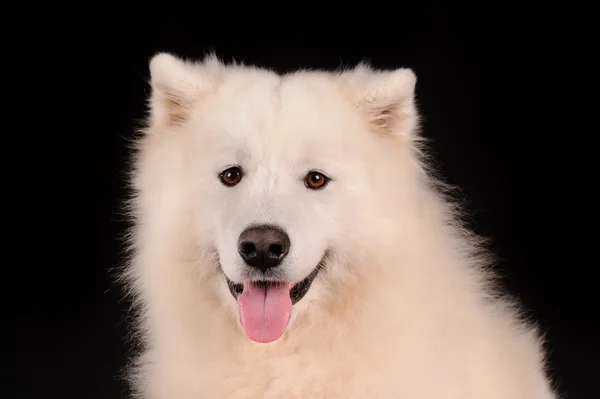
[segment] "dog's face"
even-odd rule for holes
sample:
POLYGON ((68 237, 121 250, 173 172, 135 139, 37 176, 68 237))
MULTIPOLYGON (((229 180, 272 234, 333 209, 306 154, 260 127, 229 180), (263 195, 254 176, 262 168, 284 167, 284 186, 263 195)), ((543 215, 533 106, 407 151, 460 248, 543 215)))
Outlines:
POLYGON ((213 59, 197 65, 188 64, 164 54, 155 57, 151 64, 153 92, 152 103, 152 126, 177 137, 181 144, 181 155, 190 187, 186 203, 190 208, 190 219, 200 246, 215 250, 221 271, 218 275, 223 300, 238 308, 241 324, 248 336, 258 342, 271 342, 281 337, 292 317, 310 307, 310 303, 327 285, 327 279, 342 278, 345 263, 358 256, 366 241, 372 240, 377 228, 378 198, 387 193, 386 185, 390 180, 384 165, 377 166, 380 152, 388 150, 392 136, 410 134, 417 122, 412 102, 415 77, 408 69, 378 74, 363 67, 343 74, 312 73, 304 72, 282 77, 264 70, 222 65, 213 59))

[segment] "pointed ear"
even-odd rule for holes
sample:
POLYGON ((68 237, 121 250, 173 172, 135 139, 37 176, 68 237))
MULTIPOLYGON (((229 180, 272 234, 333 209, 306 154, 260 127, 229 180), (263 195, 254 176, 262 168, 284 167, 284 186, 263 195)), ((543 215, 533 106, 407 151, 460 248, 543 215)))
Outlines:
POLYGON ((374 132, 410 138, 415 134, 418 126, 419 119, 414 100, 415 94, 416 77, 412 70, 403 68, 390 71, 375 71, 365 64, 361 64, 353 70, 343 73, 342 75, 353 102, 364 114, 368 124, 374 132))
POLYGON ((186 121, 192 108, 201 96, 208 88, 210 81, 201 70, 201 66, 185 61, 167 53, 160 53, 152 57, 149 65, 150 69, 150 83, 152 90, 150 101, 150 115, 152 124, 169 126, 180 125, 186 121))

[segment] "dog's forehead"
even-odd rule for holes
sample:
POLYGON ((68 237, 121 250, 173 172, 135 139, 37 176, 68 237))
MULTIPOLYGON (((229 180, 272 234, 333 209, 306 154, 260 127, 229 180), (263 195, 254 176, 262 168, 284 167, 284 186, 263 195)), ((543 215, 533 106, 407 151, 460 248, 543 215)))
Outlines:
POLYGON ((350 139, 349 133, 352 129, 352 123, 356 124, 356 113, 337 86, 321 76, 291 76, 260 75, 251 80, 243 79, 232 80, 220 93, 219 108, 226 107, 225 118, 220 121, 224 124, 223 134, 227 135, 228 142, 243 146, 249 150, 262 148, 262 152, 297 154, 303 151, 317 152, 327 147, 339 147, 350 139))

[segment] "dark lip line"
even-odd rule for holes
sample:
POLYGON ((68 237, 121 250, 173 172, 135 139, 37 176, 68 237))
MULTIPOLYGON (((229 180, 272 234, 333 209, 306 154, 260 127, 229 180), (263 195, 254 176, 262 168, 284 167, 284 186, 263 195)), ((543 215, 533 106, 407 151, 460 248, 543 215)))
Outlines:
POLYGON ((290 291, 290 297, 292 301, 292 305, 296 304, 299 301, 305 296, 313 282, 316 277, 323 266, 323 259, 305 279, 294 285, 290 291))
MULTIPOLYGON (((308 276, 293 286, 293 287, 290 291, 290 296, 292 300, 292 305, 293 305, 300 301, 306 294, 319 272, 324 267, 327 257, 326 253, 321 260, 308 276)), ((235 299, 237 300, 239 296, 243 291, 243 285, 240 283, 234 283, 225 275, 229 290, 235 299)), ((263 281, 267 284, 275 284, 280 283, 277 281, 263 281)))

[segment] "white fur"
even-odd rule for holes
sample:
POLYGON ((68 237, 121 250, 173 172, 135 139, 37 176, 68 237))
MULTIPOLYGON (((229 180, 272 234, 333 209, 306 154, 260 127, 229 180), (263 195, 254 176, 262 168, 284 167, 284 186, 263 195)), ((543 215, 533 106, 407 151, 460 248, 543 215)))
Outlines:
POLYGON ((453 399, 554 399, 545 373, 543 352, 537 331, 518 317, 516 308, 493 291, 487 261, 478 239, 462 228, 456 210, 427 170, 417 129, 418 118, 414 100, 415 75, 409 70, 375 71, 365 65, 338 73, 303 71, 281 76, 266 70, 238 65, 224 65, 212 56, 200 63, 187 62, 162 53, 151 60, 152 89, 149 123, 139 143, 133 177, 135 193, 131 206, 136 221, 132 236, 133 258, 124 277, 138 307, 143 350, 131 374, 135 389, 142 399, 360 398, 453 399), (238 235, 251 223, 276 223, 288 232, 293 246, 282 267, 295 281, 305 278, 328 250, 331 256, 306 296, 294 307, 291 324, 280 339, 268 345, 250 341, 238 324, 237 304, 226 286, 224 274, 236 282, 243 266, 236 249, 238 235), (225 187, 218 179, 219 172, 234 164, 242 165, 246 175, 236 187, 225 187), (333 180, 321 191, 310 191, 301 180, 313 168, 324 172, 333 180))

